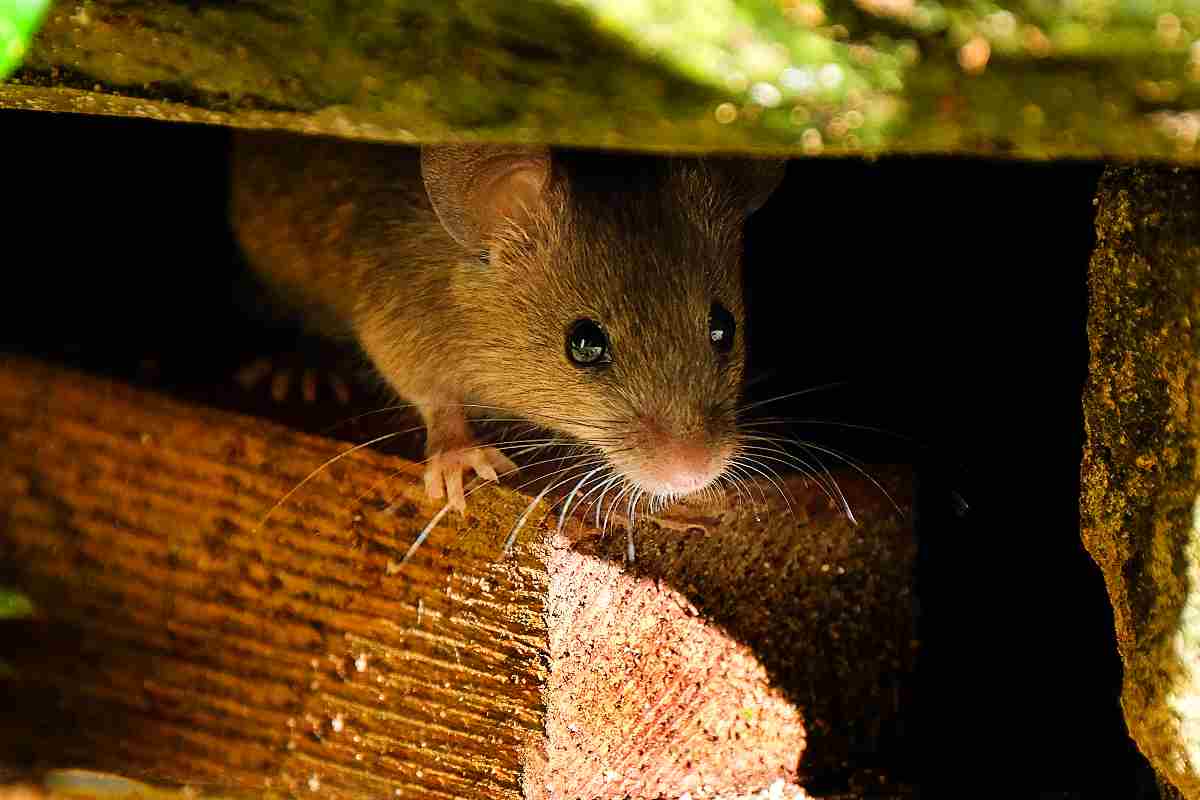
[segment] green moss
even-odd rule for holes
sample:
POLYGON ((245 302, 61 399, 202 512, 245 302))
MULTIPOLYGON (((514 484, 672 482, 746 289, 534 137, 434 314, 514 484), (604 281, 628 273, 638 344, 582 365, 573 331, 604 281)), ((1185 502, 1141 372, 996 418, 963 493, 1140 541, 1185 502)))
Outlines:
POLYGON ((1166 701, 1182 671, 1172 643, 1189 588, 1184 550, 1192 524, 1192 505, 1200 485, 1200 329, 1194 325, 1200 306, 1200 177, 1177 169, 1113 168, 1106 172, 1098 194, 1097 243, 1091 263, 1089 329, 1091 366, 1084 406, 1087 439, 1082 470, 1083 492, 1081 503, 1084 543, 1102 570, 1113 606, 1118 644, 1125 668, 1123 705, 1131 733, 1158 770, 1191 797, 1200 796, 1200 778, 1182 772, 1174 749, 1178 735, 1173 714, 1166 701))
POLYGON ((0 105, 164 115, 164 107, 138 102, 132 108, 53 94, 61 86, 135 98, 186 103, 224 116, 205 119, 240 125, 286 127, 358 138, 435 141, 453 137, 650 149, 757 149, 799 152, 928 152, 1011 153, 1027 157, 1136 155, 1195 160, 1200 120, 1184 112, 1200 107, 1199 10, 1196 0, 1159 0, 1153 4, 1098 0, 1065 5, 1037 0, 1004 3, 873 0, 835 4, 812 0, 547 0, 531 3, 436 4, 417 0, 378 0, 189 4, 85 0, 48 18, 15 81, 40 90, 26 93, 0 85, 0 105))

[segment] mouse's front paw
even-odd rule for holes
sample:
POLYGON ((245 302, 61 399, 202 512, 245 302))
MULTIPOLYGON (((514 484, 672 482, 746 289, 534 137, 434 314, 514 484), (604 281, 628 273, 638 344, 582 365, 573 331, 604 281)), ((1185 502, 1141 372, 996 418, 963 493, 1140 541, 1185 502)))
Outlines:
POLYGON ((446 497, 449 505, 460 512, 465 511, 465 496, 463 488, 463 472, 470 469, 485 480, 498 481, 499 476, 517 470, 516 465, 495 447, 470 446, 436 453, 428 461, 424 475, 426 489, 428 496, 434 499, 446 497))

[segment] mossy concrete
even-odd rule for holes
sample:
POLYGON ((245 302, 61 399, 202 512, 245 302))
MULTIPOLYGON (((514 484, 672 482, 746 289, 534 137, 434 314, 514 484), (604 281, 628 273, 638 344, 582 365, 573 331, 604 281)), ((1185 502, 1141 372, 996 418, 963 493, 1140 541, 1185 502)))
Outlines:
POLYGON ((1179 647, 1190 593, 1200 590, 1189 577, 1188 549, 1193 538, 1193 504, 1200 489, 1200 246, 1200 175, 1178 168, 1113 168, 1106 171, 1097 194, 1096 244, 1089 273, 1090 301, 1088 328, 1091 362, 1084 407, 1087 440, 1083 458, 1081 503, 1084 544, 1102 570, 1114 612, 1117 643, 1124 666, 1122 704, 1130 732, 1162 777, 1175 785, 1186 798, 1200 798, 1200 765, 1189 762, 1177 699, 1189 679, 1188 655, 1179 647))
POLYGON ((118 114, 253 127, 271 127, 385 141, 435 141, 464 138, 664 150, 765 150, 796 153, 960 153, 1030 157, 1148 156, 1194 162, 1200 130, 1200 1, 1160 0, 1150 5, 1101 0, 1066 5, 1020 0, 997 3, 980 0, 863 0, 838 4, 816 0, 542 0, 538 2, 429 3, 424 0, 265 0, 251 4, 212 2, 161 3, 132 0, 84 0, 57 4, 33 43, 19 72, 0 88, 0 107, 118 114))

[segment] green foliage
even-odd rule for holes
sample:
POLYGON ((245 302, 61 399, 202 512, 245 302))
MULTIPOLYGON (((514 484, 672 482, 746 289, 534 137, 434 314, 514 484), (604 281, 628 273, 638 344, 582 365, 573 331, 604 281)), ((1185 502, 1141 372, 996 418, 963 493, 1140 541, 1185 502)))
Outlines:
POLYGON ((0 0, 0 80, 17 67, 26 53, 32 37, 49 6, 49 0, 0 0))
MULTIPOLYGON (((29 598, 23 594, 9 589, 0 588, 0 620, 20 619, 32 616, 35 609, 29 598)), ((0 660, 0 679, 11 677, 15 674, 12 666, 3 660, 0 660)))
POLYGON ((31 616, 34 612, 34 606, 28 597, 21 593, 8 589, 0 588, 0 620, 20 619, 31 616))

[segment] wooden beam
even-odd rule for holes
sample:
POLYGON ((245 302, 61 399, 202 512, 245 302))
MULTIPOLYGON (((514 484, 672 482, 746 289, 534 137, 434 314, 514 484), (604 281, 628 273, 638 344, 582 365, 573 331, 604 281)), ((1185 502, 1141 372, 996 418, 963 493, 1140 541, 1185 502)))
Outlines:
MULTIPOLYGON (((729 794, 800 785, 804 774, 827 772, 874 742, 897 715, 914 656, 910 583, 915 546, 910 525, 869 482, 840 479, 860 524, 852 526, 823 492, 790 480, 791 510, 766 493, 753 510, 734 497, 725 508, 688 507, 637 523, 638 561, 622 564, 623 541, 573 519, 558 536, 553 515, 535 514, 510 558, 500 557, 500 544, 529 499, 502 487, 477 492, 465 518, 450 520, 402 567, 403 553, 436 509, 422 495, 419 465, 361 448, 329 465, 289 495, 317 467, 349 448, 258 420, 181 404, 148 392, 20 359, 0 359, 0 580, 26 591, 38 611, 32 621, 5 624, 0 655, 14 670, 0 684, 0 751, 19 767, 81 767, 270 797, 319 790, 322 797, 530 798, 729 794)), ((903 472, 882 471, 883 483, 903 509, 910 497, 903 472)))

